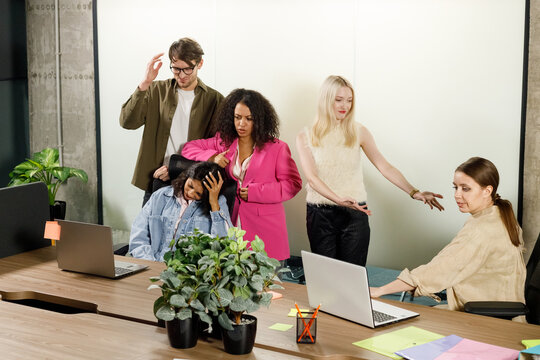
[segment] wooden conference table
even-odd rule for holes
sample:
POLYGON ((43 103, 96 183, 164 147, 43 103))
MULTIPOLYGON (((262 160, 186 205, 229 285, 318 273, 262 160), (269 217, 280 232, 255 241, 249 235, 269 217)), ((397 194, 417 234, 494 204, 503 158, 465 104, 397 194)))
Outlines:
POLYGON ((540 326, 519 323, 399 302, 399 306, 421 313, 418 317, 380 328, 372 329, 323 313, 318 316, 317 344, 296 344, 294 327, 284 332, 268 329, 274 323, 295 324, 295 318, 286 316, 296 301, 302 309, 308 307, 307 293, 304 285, 284 283, 283 298, 272 301, 270 308, 262 308, 254 314, 259 320, 255 348, 252 354, 241 356, 232 356, 223 352, 221 342, 216 340, 200 341, 194 349, 178 350, 169 346, 165 330, 156 326, 157 322, 152 312, 153 301, 159 296, 159 290, 148 291, 149 277, 159 275, 165 264, 129 258, 129 261, 147 264, 151 268, 140 273, 118 280, 110 279, 58 270, 55 247, 45 248, 0 259, 0 293, 3 299, 31 298, 71 306, 93 312, 67 315, 0 301, 0 350, 8 349, 15 358, 32 350, 38 357, 46 357, 47 351, 51 351, 51 358, 127 358, 136 359, 181 358, 198 359, 215 358, 254 359, 291 359, 300 358, 323 359, 374 359, 389 360, 385 356, 354 346, 354 342, 409 326, 414 326, 444 335, 454 334, 466 338, 519 350, 523 349, 521 339, 540 339, 540 326))

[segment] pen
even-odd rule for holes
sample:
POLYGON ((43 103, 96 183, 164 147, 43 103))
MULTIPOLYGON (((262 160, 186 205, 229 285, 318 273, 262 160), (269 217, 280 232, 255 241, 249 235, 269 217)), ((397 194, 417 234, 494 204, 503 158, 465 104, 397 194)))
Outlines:
POLYGON ((300 336, 299 341, 304 336, 305 336, 306 331, 309 331, 310 327, 311 327, 312 323, 317 316, 319 310, 321 306, 321 304, 319 304, 319 305, 316 309, 314 313, 307 326, 307 327, 304 328, 304 330, 300 336))
MULTIPOLYGON (((304 325, 304 330, 302 334, 307 330, 307 332, 312 342, 314 343, 313 337, 312 336, 309 330, 309 328, 303 317, 301 312, 297 304, 295 302, 295 306, 298 312, 298 314, 302 320, 302 321, 304 325)), ((299 339, 298 338, 298 342, 302 340, 301 339, 303 335, 301 335, 299 339)))

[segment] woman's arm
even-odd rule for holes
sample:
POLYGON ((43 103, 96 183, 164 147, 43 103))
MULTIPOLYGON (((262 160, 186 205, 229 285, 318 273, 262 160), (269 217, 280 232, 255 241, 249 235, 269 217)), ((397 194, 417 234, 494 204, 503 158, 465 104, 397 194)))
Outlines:
MULTIPOLYGON (((292 158, 290 150, 287 144, 283 142, 273 143, 273 146, 279 147, 275 167, 275 176, 277 181, 267 182, 254 182, 249 184, 247 188, 243 188, 247 191, 247 201, 259 203, 278 203, 286 201, 294 197, 301 189, 302 185, 302 181, 295 162, 292 158)), ((254 173, 259 169, 249 169, 254 173)))
POLYGON ((210 233, 221 237, 226 236, 229 228, 232 227, 232 222, 230 218, 229 210, 227 204, 226 199, 224 195, 220 195, 218 199, 219 205, 220 210, 216 211, 211 211, 210 216, 211 224, 210 229, 210 233))
POLYGON ((225 150, 221 144, 221 140, 218 133, 214 137, 206 139, 195 140, 187 142, 184 146, 181 154, 186 158, 191 160, 202 161, 212 161, 211 158, 214 157, 225 150))
POLYGON ((440 210, 444 210, 444 207, 437 201, 437 197, 443 199, 442 195, 426 191, 413 193, 416 188, 409 183, 400 171, 389 163, 380 152, 376 146, 374 138, 366 127, 362 126, 360 134, 360 143, 367 157, 385 178, 393 184, 404 191, 408 194, 414 193, 413 199, 421 201, 428 205, 432 209, 434 207, 440 210))
POLYGON ((306 133, 303 131, 296 137, 296 146, 299 154, 301 166, 311 188, 323 196, 341 206, 347 207, 365 212, 366 214, 371 215, 370 211, 366 209, 366 205, 360 206, 355 199, 348 197, 340 197, 321 180, 318 176, 315 162, 312 155, 311 151, 307 145, 306 133))
POLYGON ((134 257, 149 260, 156 261, 152 252, 149 228, 149 220, 151 213, 152 205, 154 197, 151 197, 149 201, 145 205, 134 221, 131 229, 128 252, 134 257))
POLYGON ((377 298, 383 295, 412 290, 414 289, 414 287, 401 280, 397 279, 383 286, 379 287, 370 287, 371 298, 377 298))

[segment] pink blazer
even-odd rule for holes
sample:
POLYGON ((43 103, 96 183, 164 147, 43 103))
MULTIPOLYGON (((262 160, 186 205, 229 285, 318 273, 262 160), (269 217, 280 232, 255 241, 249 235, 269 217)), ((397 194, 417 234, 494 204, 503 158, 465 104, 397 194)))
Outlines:
MULTIPOLYGON (((247 232, 243 239, 251 241, 257 234, 265 243, 265 249, 269 256, 281 260, 289 258, 290 254, 283 202, 292 198, 299 192, 302 186, 302 181, 295 162, 292 158, 290 150, 286 143, 277 139, 273 142, 267 142, 262 149, 255 148, 244 178, 243 187, 248 187, 248 201, 243 200, 237 195, 232 218, 233 224, 237 224, 238 215, 241 217, 241 226, 247 232)), ((226 156, 230 161, 226 168, 227 173, 234 179, 232 172, 234 165, 233 161, 236 157, 238 138, 229 147, 225 146, 218 134, 213 138, 190 141, 183 148, 182 155, 189 159, 201 161, 205 161, 214 155, 230 149, 226 156)))

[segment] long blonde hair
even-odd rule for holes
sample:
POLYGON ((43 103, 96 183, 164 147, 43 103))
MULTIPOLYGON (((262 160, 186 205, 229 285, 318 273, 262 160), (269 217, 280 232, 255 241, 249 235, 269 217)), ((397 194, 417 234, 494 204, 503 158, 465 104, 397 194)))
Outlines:
POLYGON ((351 108, 346 117, 339 123, 345 139, 345 146, 350 147, 354 147, 358 142, 359 135, 354 120, 354 90, 350 82, 344 78, 340 76, 331 75, 325 80, 320 89, 318 105, 315 121, 310 133, 312 146, 320 146, 321 140, 331 129, 337 121, 334 111, 334 106, 336 95, 339 89, 343 87, 347 87, 352 91, 353 97, 351 108))

